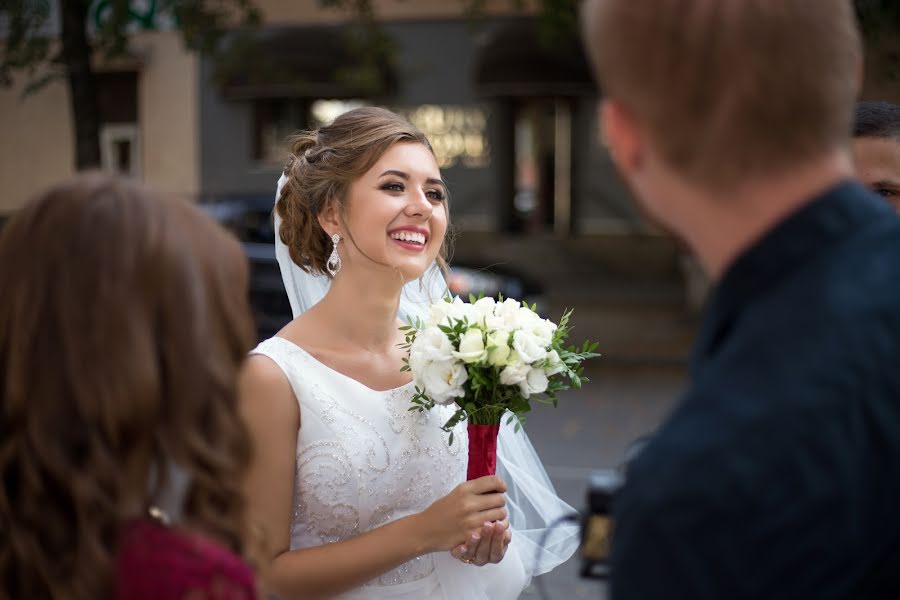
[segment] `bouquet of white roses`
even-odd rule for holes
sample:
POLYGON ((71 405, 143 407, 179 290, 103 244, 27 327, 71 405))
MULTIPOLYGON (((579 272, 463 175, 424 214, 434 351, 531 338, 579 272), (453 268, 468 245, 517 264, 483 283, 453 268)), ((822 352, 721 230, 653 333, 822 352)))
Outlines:
POLYGON ((509 411, 508 424, 517 419, 516 431, 525 420, 532 399, 557 406, 557 392, 573 387, 578 388, 586 381, 581 364, 586 359, 600 355, 593 353, 598 345, 586 342, 579 348, 563 345, 569 333, 570 311, 566 311, 558 325, 539 316, 533 307, 512 299, 470 298, 470 302, 448 297, 430 307, 429 318, 404 328, 409 354, 404 369, 412 372, 417 387, 410 410, 426 411, 436 404, 447 405, 455 402, 457 409, 443 427, 453 444, 452 428, 463 420, 468 422, 469 444, 469 479, 496 472, 496 437, 503 414, 509 411))

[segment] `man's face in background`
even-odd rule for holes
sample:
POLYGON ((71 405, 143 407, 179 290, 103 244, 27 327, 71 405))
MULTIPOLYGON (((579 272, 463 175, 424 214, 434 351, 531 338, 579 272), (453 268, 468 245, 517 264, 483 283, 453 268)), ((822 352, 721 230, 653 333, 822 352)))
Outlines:
POLYGON ((868 187, 878 194, 900 211, 900 139, 892 137, 855 137, 852 142, 852 152, 859 179, 868 187))

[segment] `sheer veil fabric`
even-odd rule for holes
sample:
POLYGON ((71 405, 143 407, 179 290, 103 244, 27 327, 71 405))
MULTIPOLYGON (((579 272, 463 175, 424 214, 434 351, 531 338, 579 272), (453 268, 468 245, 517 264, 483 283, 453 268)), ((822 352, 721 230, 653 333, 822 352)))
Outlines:
MULTIPOLYGON (((504 419, 498 439, 498 474, 508 484, 507 504, 512 532, 512 542, 501 564, 477 568, 453 558, 448 552, 435 555, 435 569, 441 587, 439 598, 471 600, 516 599, 533 577, 547 572, 569 559, 578 548, 579 532, 577 525, 558 523, 563 518, 576 512, 571 506, 559 498, 537 454, 523 429, 517 431, 504 419)), ((323 299, 330 286, 329 277, 306 273, 291 260, 288 249, 279 236, 281 221, 277 209, 274 213, 276 257, 295 318, 323 299)), ((449 293, 439 266, 433 264, 422 279, 406 284, 401 296, 398 316, 405 322, 427 317, 429 305, 449 293)), ((277 183, 276 206, 288 177, 283 174, 277 183)), ((459 483, 465 480, 465 468, 459 474, 459 483)), ((402 594, 383 597, 403 598, 402 594)), ((365 588, 367 594, 372 594, 371 588, 365 588)))

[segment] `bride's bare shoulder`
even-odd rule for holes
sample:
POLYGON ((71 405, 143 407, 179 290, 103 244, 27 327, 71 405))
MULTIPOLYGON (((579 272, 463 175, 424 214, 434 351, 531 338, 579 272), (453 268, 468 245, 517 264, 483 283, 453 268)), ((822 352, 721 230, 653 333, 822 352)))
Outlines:
POLYGON ((251 355, 241 369, 238 380, 238 397, 242 415, 252 430, 267 431, 271 426, 276 428, 287 425, 289 431, 299 427, 300 414, 293 390, 287 377, 280 367, 270 357, 263 355, 251 355))
POLYGON ((316 353, 320 348, 322 340, 330 339, 331 336, 326 335, 327 331, 324 325, 312 309, 302 314, 288 323, 280 330, 275 335, 275 337, 283 338, 305 350, 312 353, 316 353))

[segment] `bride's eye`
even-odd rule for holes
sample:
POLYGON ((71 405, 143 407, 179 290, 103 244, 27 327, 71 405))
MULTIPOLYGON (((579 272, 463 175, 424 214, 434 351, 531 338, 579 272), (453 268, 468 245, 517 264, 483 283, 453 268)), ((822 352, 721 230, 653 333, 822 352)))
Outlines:
POLYGON ((438 189, 435 189, 426 191, 426 195, 429 199, 441 202, 445 200, 445 196, 444 192, 438 189))
POLYGON ((395 182, 391 182, 380 185, 381 190, 400 193, 404 191, 404 187, 403 184, 395 182))

